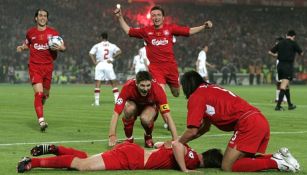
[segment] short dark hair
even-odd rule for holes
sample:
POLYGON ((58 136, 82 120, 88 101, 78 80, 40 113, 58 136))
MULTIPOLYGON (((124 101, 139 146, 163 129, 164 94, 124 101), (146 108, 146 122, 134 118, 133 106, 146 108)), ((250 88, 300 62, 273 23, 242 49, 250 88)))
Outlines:
POLYGON ((47 14, 47 20, 49 16, 49 13, 46 9, 40 8, 36 10, 35 13, 34 17, 34 21, 36 24, 36 19, 35 19, 38 15, 39 11, 45 11, 47 14))
POLYGON ((292 36, 290 37, 296 36, 296 32, 294 30, 290 30, 287 32, 287 36, 292 36))
POLYGON ((152 7, 150 11, 151 12, 154 10, 160 10, 161 11, 163 16, 165 16, 165 14, 164 9, 160 6, 157 5, 157 6, 152 7))
POLYGON ((195 71, 191 71, 184 73, 184 74, 181 78, 181 83, 183 91, 187 99, 190 97, 190 96, 201 84, 206 83, 202 77, 195 71))
POLYGON ((210 149, 202 153, 204 165, 204 168, 221 168, 221 166, 223 158, 223 154, 222 154, 220 149, 210 149))
POLYGON ((106 32, 102 32, 100 36, 103 38, 101 39, 108 39, 108 33, 106 32))
POLYGON ((148 80, 149 81, 153 80, 152 79, 152 78, 151 74, 147 71, 139 71, 136 75, 136 83, 138 84, 142 81, 148 80))

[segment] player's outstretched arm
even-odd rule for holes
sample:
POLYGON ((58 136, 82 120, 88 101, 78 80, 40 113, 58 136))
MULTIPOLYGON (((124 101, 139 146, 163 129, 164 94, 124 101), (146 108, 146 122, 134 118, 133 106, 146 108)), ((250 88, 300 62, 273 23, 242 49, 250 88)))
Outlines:
POLYGON ((192 127, 191 128, 187 128, 183 134, 179 139, 179 142, 184 144, 187 143, 192 140, 196 138, 197 138, 198 128, 192 127))
POLYGON ((113 114, 110 124, 109 133, 109 146, 113 146, 117 143, 117 139, 116 132, 117 124, 119 116, 119 114, 118 113, 114 111, 113 114))
POLYGON ((203 24, 203 25, 195 27, 190 28, 190 33, 189 31, 190 35, 191 35, 195 34, 205 29, 209 29, 213 27, 213 23, 209 20, 207 21, 203 24))
POLYGON ((186 149, 184 146, 184 145, 177 141, 173 141, 172 144, 172 148, 174 156, 181 170, 181 171, 185 172, 189 171, 188 170, 185 163, 184 157, 186 153, 187 150, 186 149))
POLYGON ((193 172, 197 172, 199 171, 191 170, 187 169, 185 161, 185 158, 184 158, 187 153, 187 150, 185 146, 181 143, 177 141, 173 141, 172 144, 172 148, 174 156, 181 170, 182 171, 186 173, 193 172))
POLYGON ((121 8, 116 8, 114 11, 114 13, 118 19, 119 22, 121 27, 124 31, 127 35, 128 34, 130 29, 130 26, 127 24, 122 15, 121 8))
POLYGON ((175 124, 170 114, 170 112, 168 112, 163 114, 162 113, 163 117, 167 123, 169 128, 172 135, 173 140, 177 140, 178 138, 178 136, 175 124))

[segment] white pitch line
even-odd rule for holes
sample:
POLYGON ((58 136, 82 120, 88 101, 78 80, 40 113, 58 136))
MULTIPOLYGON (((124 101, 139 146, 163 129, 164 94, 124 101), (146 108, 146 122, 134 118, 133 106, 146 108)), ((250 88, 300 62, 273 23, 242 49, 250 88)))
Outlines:
MULTIPOLYGON (((34 145, 47 143, 52 144, 70 143, 83 143, 100 142, 106 142, 109 140, 107 139, 103 139, 99 140, 80 140, 64 141, 60 141, 42 142, 32 142, 14 143, 0 144, 0 147, 10 146, 25 145, 34 145)), ((307 133, 307 131, 295 131, 291 132, 271 132, 271 135, 279 135, 296 134, 303 134, 307 133)), ((217 137, 230 136, 234 135, 229 133, 230 134, 218 134, 208 135, 204 135, 204 137, 217 137)), ((153 138, 159 139, 163 139, 172 138, 168 136, 159 136, 153 138)), ((136 140, 140 140, 144 138, 142 138, 133 138, 136 140)), ((122 141, 125 139, 120 139, 118 140, 122 141)))

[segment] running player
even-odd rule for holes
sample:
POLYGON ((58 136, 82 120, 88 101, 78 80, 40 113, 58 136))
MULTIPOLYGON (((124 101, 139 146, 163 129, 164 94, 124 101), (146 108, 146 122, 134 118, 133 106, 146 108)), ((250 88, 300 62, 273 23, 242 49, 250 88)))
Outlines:
POLYGON ((47 27, 49 14, 47 10, 43 9, 38 9, 35 13, 34 19, 36 23, 36 26, 29 29, 26 34, 26 38, 25 42, 21 45, 16 48, 17 52, 21 52, 25 50, 30 50, 29 63, 28 67, 29 69, 29 75, 32 85, 34 92, 34 106, 38 120, 39 125, 42 132, 44 132, 48 126, 48 124, 45 120, 44 115, 44 110, 43 106, 46 100, 49 96, 51 86, 53 67, 54 67, 53 62, 57 57, 57 50, 62 52, 66 50, 64 43, 61 45, 57 45, 55 44, 51 46, 48 45, 48 39, 54 36, 60 36, 59 32, 55 29, 48 26, 47 27))

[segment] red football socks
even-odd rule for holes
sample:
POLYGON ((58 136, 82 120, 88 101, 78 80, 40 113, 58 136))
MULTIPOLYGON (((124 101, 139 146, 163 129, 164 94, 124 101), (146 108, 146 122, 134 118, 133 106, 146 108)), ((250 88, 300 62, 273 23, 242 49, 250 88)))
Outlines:
POLYGON ((63 156, 58 156, 42 158, 32 158, 31 161, 31 168, 41 167, 44 168, 70 168, 72 162, 75 157, 76 156, 70 155, 61 155, 63 156))
POLYGON ((68 148, 63 146, 57 146, 58 152, 58 156, 65 155, 72 155, 79 158, 86 158, 88 157, 86 152, 72 148, 68 148))
POLYGON ((38 92, 36 93, 35 94, 34 105, 37 116, 38 119, 42 117, 43 117, 43 107, 42 100, 44 96, 43 92, 38 92))
POLYGON ((154 126, 154 122, 152 122, 148 125, 144 125, 146 124, 141 123, 145 131, 146 135, 152 135, 153 128, 154 126))
POLYGON ((278 169, 277 163, 272 159, 270 157, 272 156, 261 156, 263 157, 251 158, 242 158, 238 160, 233 164, 232 169, 233 172, 253 172, 265 170, 272 169, 278 169))
POLYGON ((124 118, 122 118, 122 119, 124 126, 124 131, 127 138, 130 138, 132 136, 133 132, 133 128, 135 120, 134 118, 129 120, 128 120, 124 118))

